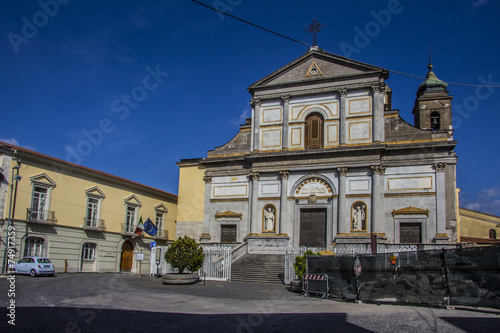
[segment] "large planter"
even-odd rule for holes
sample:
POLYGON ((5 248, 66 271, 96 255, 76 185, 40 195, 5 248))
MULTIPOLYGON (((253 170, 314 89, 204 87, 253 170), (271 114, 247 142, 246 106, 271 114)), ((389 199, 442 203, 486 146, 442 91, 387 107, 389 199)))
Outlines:
POLYGON ((198 282, 198 277, 193 273, 167 273, 162 275, 162 283, 164 284, 177 285, 188 284, 192 284, 198 282))

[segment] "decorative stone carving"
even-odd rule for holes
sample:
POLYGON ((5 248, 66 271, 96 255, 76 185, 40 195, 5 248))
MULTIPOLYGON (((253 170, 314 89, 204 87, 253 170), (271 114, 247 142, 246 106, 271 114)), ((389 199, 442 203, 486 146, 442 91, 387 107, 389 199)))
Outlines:
POLYGON ((338 90, 340 95, 341 96, 346 97, 347 95, 347 89, 340 89, 338 90))
POLYGON ((290 95, 285 95, 281 96, 281 97, 284 103, 289 103, 290 101, 290 95))
POLYGON ((260 176, 260 173, 259 172, 255 172, 253 171, 249 173, 248 174, 247 176, 249 180, 259 180, 260 176))
POLYGON ((212 183, 212 177, 210 176, 205 176, 204 175, 203 180, 205 183, 205 184, 209 184, 212 183))
POLYGON ((328 184, 324 180, 317 178, 311 178, 305 180, 298 185, 295 191, 295 197, 310 197, 311 195, 318 196, 329 196, 333 195, 332 190, 328 184))
POLYGON ((386 167, 381 165, 373 165, 372 167, 371 165, 372 174, 385 174, 386 167))
POLYGON ((315 204, 317 203, 317 199, 316 195, 310 195, 308 199, 309 204, 315 204))
POLYGON ((385 88, 384 86, 372 86, 372 89, 374 93, 380 93, 384 92, 385 88))
POLYGON ((446 166, 446 162, 439 162, 434 164, 434 169, 437 171, 444 171, 446 166))
POLYGON ((281 179, 288 179, 289 177, 289 171, 287 170, 281 170, 283 171, 279 171, 279 172, 281 179))
POLYGON ((337 169, 339 173, 339 175, 344 176, 347 174, 348 168, 346 167, 341 167, 337 168, 337 169))
POLYGON ((259 106, 259 108, 261 104, 261 100, 257 98, 254 99, 253 98, 250 102, 250 105, 253 106, 259 106))

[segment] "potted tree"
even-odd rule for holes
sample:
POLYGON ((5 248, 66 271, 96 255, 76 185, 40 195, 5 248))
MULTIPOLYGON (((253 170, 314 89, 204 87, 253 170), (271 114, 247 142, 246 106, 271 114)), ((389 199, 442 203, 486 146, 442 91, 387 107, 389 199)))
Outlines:
POLYGON ((169 263, 171 267, 177 271, 176 273, 163 274, 162 282, 166 284, 188 284, 197 282, 198 278, 195 273, 202 267, 205 256, 202 247, 193 239, 187 236, 185 236, 178 239, 172 243, 165 253, 164 257, 167 263, 169 263))

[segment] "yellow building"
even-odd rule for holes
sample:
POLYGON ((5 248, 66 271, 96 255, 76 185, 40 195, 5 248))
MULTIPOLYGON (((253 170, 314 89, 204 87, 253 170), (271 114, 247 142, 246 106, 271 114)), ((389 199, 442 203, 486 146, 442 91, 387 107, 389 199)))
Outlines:
MULTIPOLYGON (((155 242, 159 245, 165 245, 175 238, 175 221, 177 214, 177 196, 151 187, 22 148, 0 142, 0 169, 2 173, 0 195, 0 217, 2 241, 6 239, 9 217, 9 204, 12 203, 12 224, 14 228, 15 261, 27 255, 48 256, 58 272, 79 272, 83 271, 98 272, 118 272, 123 271, 136 272, 149 273, 150 242, 155 242), (149 217, 158 230, 154 236, 150 236, 143 232, 139 235, 134 233, 141 217, 145 223, 149 217), (144 260, 140 263, 142 255, 139 253, 144 253, 144 260)), ((4 258, 5 245, 1 243, 0 258, 4 258)))
POLYGON ((500 244, 500 217, 464 208, 459 208, 460 220, 460 242, 464 243, 487 244, 492 244, 496 243, 500 244))

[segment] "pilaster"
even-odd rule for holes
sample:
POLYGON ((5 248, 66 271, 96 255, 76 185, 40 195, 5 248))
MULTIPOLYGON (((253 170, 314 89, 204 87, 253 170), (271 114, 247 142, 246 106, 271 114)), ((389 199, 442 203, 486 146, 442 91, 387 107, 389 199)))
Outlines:
POLYGON ((203 179, 205 183, 204 202, 204 216, 202 230, 202 234, 200 238, 200 243, 208 243, 211 241, 210 228, 210 211, 209 209, 210 205, 211 189, 212 177, 204 175, 203 179))
POLYGON ((339 176, 339 187, 338 194, 339 192, 338 201, 338 216, 337 227, 338 233, 350 233, 350 222, 346 214, 346 176, 348 169, 346 166, 337 168, 339 176))
POLYGON ((283 118, 282 139, 282 148, 288 148, 289 120, 289 109, 290 97, 289 95, 285 95, 281 97, 283 102, 283 118))
POLYGON ((384 193, 384 182, 385 166, 377 165, 371 166, 372 174, 372 194, 371 217, 371 233, 385 233, 384 227, 382 223, 384 220, 383 215, 385 210, 383 197, 384 193))
POLYGON ((259 130, 260 124, 260 113, 261 101, 260 99, 252 98, 253 99, 249 102, 252 106, 253 111, 252 128, 253 146, 253 150, 260 150, 259 130))
POLYGON ((381 142, 385 141, 384 113, 384 86, 372 86, 373 94, 373 142, 381 142))
POLYGON ((279 223, 276 231, 278 234, 283 233, 287 233, 286 226, 287 214, 287 194, 288 184, 289 172, 288 170, 284 170, 279 172, 280 173, 281 185, 280 208, 280 214, 279 223))
POLYGON ((340 99, 340 122, 339 126, 340 134, 340 145, 344 145, 346 144, 347 136, 347 123, 346 121, 348 109, 346 95, 347 97, 347 89, 339 89, 340 99))
POLYGON ((260 173, 252 171, 246 176, 249 178, 251 185, 251 196, 250 200, 251 204, 251 213, 250 217, 249 222, 250 227, 249 234, 256 233, 261 231, 258 227, 259 216, 258 207, 258 182, 260 177, 260 173))
POLYGON ((439 162, 434 164, 435 173, 436 177, 436 237, 440 239, 447 237, 446 232, 446 191, 445 174, 446 162, 439 162))

